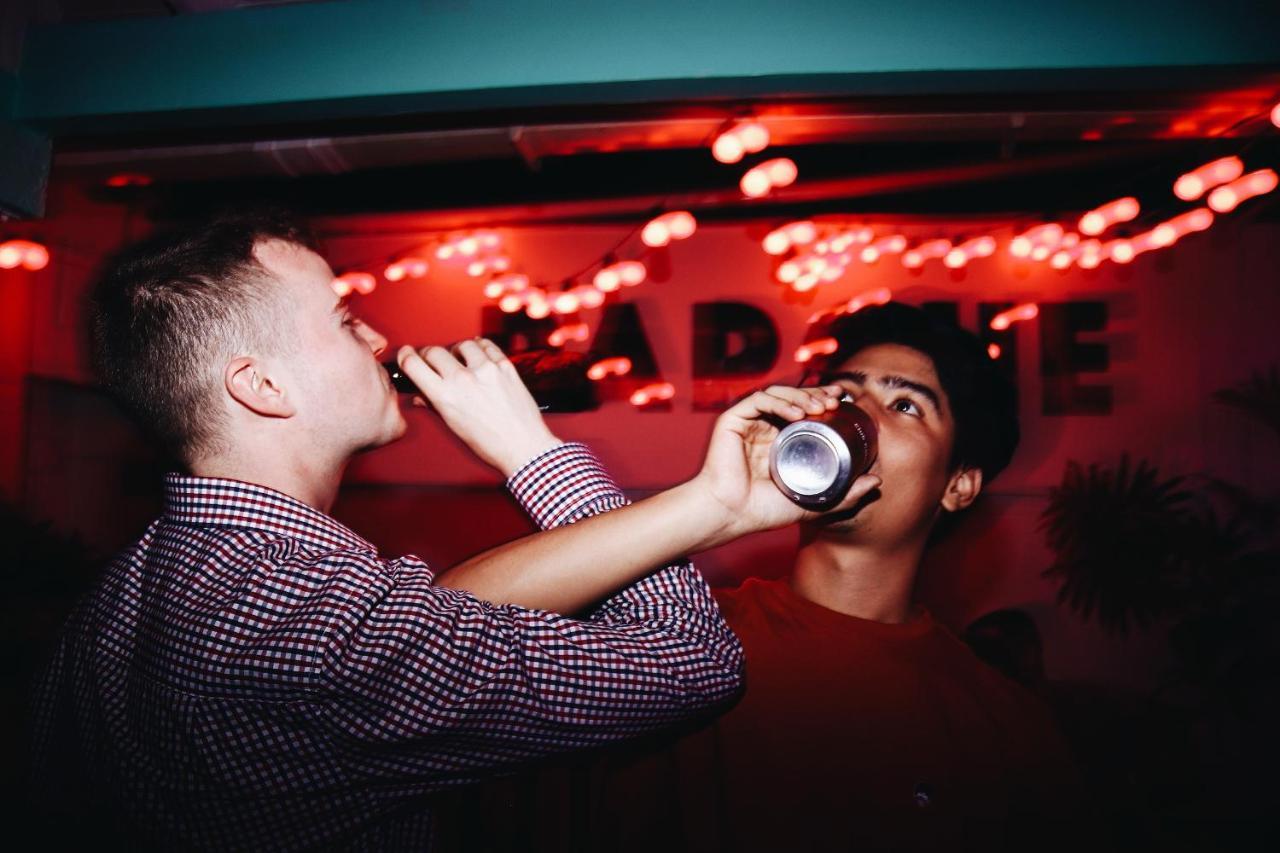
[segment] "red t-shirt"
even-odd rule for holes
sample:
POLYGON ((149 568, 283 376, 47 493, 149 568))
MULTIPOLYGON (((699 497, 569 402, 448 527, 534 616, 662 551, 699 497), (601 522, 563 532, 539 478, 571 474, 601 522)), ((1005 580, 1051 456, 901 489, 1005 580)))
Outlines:
POLYGON ((1085 826, 1079 777, 1048 711, 1037 698, 980 661, 967 646, 922 611, 906 624, 886 624, 844 615, 798 597, 787 582, 752 579, 735 589, 715 593, 725 619, 744 644, 748 685, 743 699, 720 717, 575 760, 467 796, 456 815, 454 849, 542 851, 760 851, 796 853, 807 851, 1078 850, 1085 826))
POLYGON ((786 581, 749 579, 739 588, 716 593, 726 620, 745 645, 748 688, 741 702, 718 719, 659 748, 613 754, 605 762, 592 826, 596 849, 764 850, 768 851, 1014 849, 1022 830, 1034 828, 1034 843, 1043 850, 1045 821, 1071 821, 1080 816, 1080 786, 1074 765, 1046 707, 1035 697, 977 659, 967 646, 922 611, 905 624, 887 624, 844 615, 799 597, 786 581))

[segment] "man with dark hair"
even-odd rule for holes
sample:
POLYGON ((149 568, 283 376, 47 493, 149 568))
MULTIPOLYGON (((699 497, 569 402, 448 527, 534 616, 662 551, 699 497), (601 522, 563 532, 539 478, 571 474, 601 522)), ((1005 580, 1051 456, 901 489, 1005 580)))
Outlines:
POLYGON ((1016 394, 973 335, 910 306, 892 303, 839 318, 826 331, 839 346, 815 371, 871 417, 878 428, 878 455, 870 470, 882 484, 852 507, 804 521, 792 572, 780 580, 749 579, 736 589, 716 591, 716 599, 747 654, 747 688, 742 701, 718 719, 675 742, 660 738, 646 750, 625 749, 610 753, 590 771, 598 777, 586 847, 605 850, 777 851, 999 849, 1044 849, 1055 837, 1021 838, 1018 829, 1075 817, 1074 769, 1047 711, 1031 695, 987 666, 911 599, 925 546, 939 518, 967 509, 1010 459, 1018 439, 1016 394))
MULTIPOLYGON (((433 831, 431 795, 535 757, 649 731, 723 703, 739 690, 742 653, 700 578, 680 555, 805 516, 775 491, 759 459, 777 428, 762 417, 792 420, 836 406, 837 389, 770 388, 743 401, 717 420, 703 470, 691 480, 631 507, 584 445, 561 443, 549 430, 510 361, 488 340, 398 352, 398 362, 441 418, 477 455, 503 473, 515 498, 546 531, 472 558, 441 576, 413 556, 390 559, 327 514, 351 456, 400 438, 407 424, 380 358, 388 344, 332 290, 333 273, 296 226, 278 217, 239 216, 147 241, 111 263, 93 296, 96 355, 105 384, 176 454, 185 472, 167 477, 165 510, 136 544, 119 556, 73 615, 36 693, 37 786, 56 817, 51 833, 77 826, 97 843, 118 832, 164 849, 423 849, 433 831)), ((867 476, 856 486, 850 504, 879 481, 867 476)))

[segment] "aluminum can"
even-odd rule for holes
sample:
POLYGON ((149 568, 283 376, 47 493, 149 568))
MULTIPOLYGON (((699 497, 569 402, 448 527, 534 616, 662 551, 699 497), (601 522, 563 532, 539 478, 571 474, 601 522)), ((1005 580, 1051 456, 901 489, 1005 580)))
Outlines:
POLYGON ((837 505, 857 477, 867 472, 875 460, 877 451, 877 429, 872 417, 852 402, 844 401, 835 409, 818 416, 790 423, 782 429, 770 448, 770 473, 777 487, 794 502, 807 508, 821 510, 837 505))

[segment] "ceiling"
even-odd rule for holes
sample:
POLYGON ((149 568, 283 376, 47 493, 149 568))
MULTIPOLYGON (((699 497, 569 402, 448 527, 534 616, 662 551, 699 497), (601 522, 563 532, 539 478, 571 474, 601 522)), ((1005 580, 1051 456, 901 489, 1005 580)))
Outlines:
POLYGON ((305 2, 320 2, 320 0, 35 0, 35 4, 39 9, 43 20, 56 22, 95 21, 130 17, 169 16, 224 11, 241 8, 283 5, 305 2))
MULTIPOLYGON (((1280 166, 1280 132, 1266 118, 1280 94, 1280 73, 1271 68, 1187 69, 1179 76, 1139 69, 1117 72, 1105 87, 978 94, 791 99, 781 96, 726 101, 596 105, 424 115, 391 115, 357 122, 206 127, 148 135, 57 139, 53 179, 84 186, 101 198, 146 204, 158 215, 175 215, 250 198, 284 202, 318 214, 417 211, 462 221, 628 218, 654 207, 686 206, 711 216, 775 216, 788 210, 941 213, 1075 210, 1120 194, 1167 186, 1179 173, 1221 153, 1249 152, 1248 165, 1280 166), (768 126, 773 142, 763 156, 792 156, 801 170, 797 184, 762 201, 743 200, 735 185, 743 167, 717 164, 707 145, 727 122, 749 114, 768 126), (123 175, 140 175, 148 186, 106 187, 108 180, 123 175)), ((44 20, 90 21, 133 16, 185 15, 307 0, 33 0, 44 20)))
POLYGON ((1280 133, 1267 118, 1277 88, 1255 83, 1195 92, 1116 92, 908 98, 719 104, 675 104, 433 116, 429 120, 400 116, 385 122, 296 135, 274 128, 223 130, 223 138, 139 140, 102 146, 89 139, 63 142, 55 156, 54 178, 87 185, 104 198, 143 199, 170 216, 251 197, 286 203, 318 214, 433 210, 455 216, 516 221, 631 217, 652 207, 680 205, 723 216, 778 215, 781 208, 957 213, 1073 210, 1149 186, 1168 186, 1179 173, 1221 153, 1249 152, 1248 165, 1280 166, 1280 133), (768 127, 772 146, 752 159, 789 155, 800 165, 801 181, 763 201, 744 200, 735 185, 744 167, 716 163, 707 148, 717 132, 739 115, 751 115, 768 127), (103 187, 112 175, 141 174, 151 185, 114 190, 103 187))

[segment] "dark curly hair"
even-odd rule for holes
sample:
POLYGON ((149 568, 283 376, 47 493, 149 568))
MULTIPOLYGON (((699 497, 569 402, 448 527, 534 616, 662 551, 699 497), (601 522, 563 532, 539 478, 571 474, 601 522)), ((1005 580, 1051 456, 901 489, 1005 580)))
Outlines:
POLYGON ((834 372, 839 366, 865 348, 880 344, 898 344, 918 351, 930 357, 953 414, 955 434, 951 463, 952 471, 960 467, 981 469, 986 484, 1008 465, 1020 437, 1017 390, 992 361, 977 336, 948 321, 933 316, 919 308, 892 302, 834 318, 819 334, 833 337, 839 346, 833 353, 813 362, 810 372, 821 376, 834 372))
POLYGON ((218 445, 220 416, 213 397, 228 358, 246 352, 279 352, 291 345, 288 314, 278 294, 277 282, 255 258, 254 247, 261 241, 278 240, 310 248, 315 244, 303 226, 282 211, 259 210, 220 215, 193 226, 155 235, 120 252, 106 264, 91 293, 89 311, 95 368, 105 388, 173 453, 186 462, 218 445))

